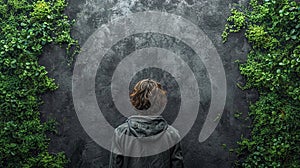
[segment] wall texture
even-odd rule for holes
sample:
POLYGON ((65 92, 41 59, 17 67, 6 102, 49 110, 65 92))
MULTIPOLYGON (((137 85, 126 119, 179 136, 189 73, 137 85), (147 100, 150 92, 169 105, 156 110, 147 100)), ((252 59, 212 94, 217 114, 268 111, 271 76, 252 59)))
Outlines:
MULTIPOLYGON (((235 83, 243 83, 244 79, 239 72, 236 60, 245 60, 249 47, 242 34, 231 35, 227 43, 223 44, 221 36, 227 18, 234 3, 245 5, 246 1, 222 0, 150 0, 69 0, 69 4, 65 12, 73 19, 77 19, 72 33, 82 46, 89 36, 98 28, 112 19, 132 13, 142 11, 150 10, 163 11, 182 16, 200 27, 213 42, 222 60, 225 70, 227 82, 227 97, 224 112, 216 129, 210 137, 203 143, 198 143, 198 137, 207 114, 211 99, 210 84, 205 67, 201 61, 196 59, 194 51, 183 43, 172 37, 160 34, 151 33, 139 34, 128 37, 114 45, 112 49, 114 53, 107 54, 104 61, 98 69, 96 80, 96 91, 98 104, 103 110, 108 121, 115 127, 122 123, 126 118, 120 114, 111 102, 105 103, 109 99, 110 79, 115 67, 123 57, 140 48, 145 48, 153 46, 167 49, 179 55, 186 56, 191 59, 186 61, 194 72, 199 86, 201 99, 199 112, 196 121, 191 130, 182 140, 184 159, 186 167, 207 167, 211 168, 232 167, 236 156, 229 152, 229 148, 234 148, 241 135, 248 135, 248 129, 249 121, 235 118, 234 114, 241 113, 241 118, 246 118, 249 101, 255 100, 257 96, 255 91, 241 91, 235 83), (224 143, 227 147, 224 150, 224 143)), ((48 46, 41 57, 40 62, 49 72, 49 76, 53 77, 60 86, 58 90, 43 95, 44 103, 41 107, 42 119, 54 118, 59 122, 57 135, 49 134, 51 141, 49 151, 54 152, 65 151, 70 160, 69 167, 108 167, 109 152, 96 144, 85 132, 80 124, 75 111, 72 99, 72 66, 67 66, 65 51, 56 46, 48 46)), ((157 68, 148 68, 138 72, 131 82, 130 89, 140 79, 150 77, 160 81, 165 89, 169 92, 168 103, 163 115, 170 124, 174 121, 178 112, 180 100, 180 92, 177 84, 172 75, 157 68)))

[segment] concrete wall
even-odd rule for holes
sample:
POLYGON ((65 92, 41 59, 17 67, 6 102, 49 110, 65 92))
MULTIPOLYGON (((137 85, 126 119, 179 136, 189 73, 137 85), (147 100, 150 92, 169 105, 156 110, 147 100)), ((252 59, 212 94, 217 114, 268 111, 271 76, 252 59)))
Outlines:
MULTIPOLYGON (((199 112, 196 121, 191 130, 182 140, 184 159, 186 167, 207 167, 211 168, 232 167, 236 156, 227 150, 236 146, 236 142, 242 134, 247 135, 249 122, 234 117, 234 113, 241 113, 242 118, 247 115, 249 101, 255 100, 257 96, 254 91, 241 91, 235 83, 244 83, 243 79, 239 72, 236 60, 245 60, 249 47, 244 37, 240 34, 231 35, 227 43, 223 44, 221 36, 226 20, 230 13, 230 9, 234 3, 245 4, 245 1, 223 0, 201 0, 197 1, 189 0, 121 0, 69 0, 69 4, 65 12, 72 18, 76 20, 72 33, 82 46, 91 34, 98 28, 112 19, 135 12, 150 10, 163 11, 182 16, 197 25, 208 36, 215 46, 221 58, 225 70, 227 82, 227 95, 225 108, 217 127, 211 136, 203 143, 198 143, 198 137, 207 114, 211 98, 210 84, 205 67, 201 61, 196 59, 195 52, 181 41, 169 36, 153 33, 139 34, 128 37, 112 47, 114 53, 107 54, 104 61, 98 69, 96 80, 96 91, 98 104, 103 108, 108 121, 115 127, 126 120, 115 108, 109 95, 110 79, 114 69, 120 60, 135 50, 152 46, 161 47, 188 58, 186 62, 196 74, 196 78, 199 85, 201 99, 199 112), (222 144, 227 144, 227 149, 222 148, 222 144)), ((53 152, 65 151, 70 161, 69 167, 108 167, 109 152, 98 145, 87 135, 80 124, 75 111, 72 99, 72 74, 73 66, 66 66, 66 52, 57 46, 48 46, 41 57, 40 62, 49 72, 49 76, 55 79, 60 86, 58 90, 43 95, 44 105, 41 105, 42 119, 55 118, 59 122, 58 135, 49 134, 51 141, 49 150, 53 152)), ((178 112, 180 101, 180 92, 177 84, 172 75, 157 68, 150 68, 137 73, 131 82, 130 89, 140 79, 148 77, 161 81, 163 86, 170 94, 168 98, 169 101, 163 115, 170 124, 174 121, 178 112)))

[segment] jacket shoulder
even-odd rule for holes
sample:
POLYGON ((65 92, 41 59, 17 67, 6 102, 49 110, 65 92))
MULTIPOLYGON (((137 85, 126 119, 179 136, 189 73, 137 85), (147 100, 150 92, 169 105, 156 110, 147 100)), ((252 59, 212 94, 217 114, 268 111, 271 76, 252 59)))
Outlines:
POLYGON ((114 132, 115 130, 115 134, 120 135, 127 132, 128 130, 128 125, 126 122, 120 125, 116 128, 115 128, 114 132))
POLYGON ((166 131, 169 135, 170 134, 171 137, 175 139, 180 139, 180 135, 178 130, 172 126, 170 125, 169 125, 166 131))

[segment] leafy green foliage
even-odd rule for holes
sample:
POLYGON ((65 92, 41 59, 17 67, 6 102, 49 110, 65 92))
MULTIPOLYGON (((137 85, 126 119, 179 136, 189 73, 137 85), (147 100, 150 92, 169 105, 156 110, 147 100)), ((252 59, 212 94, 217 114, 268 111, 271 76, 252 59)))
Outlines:
POLYGON ((51 0, 47 1, 41 0, 36 1, 20 0, 1 0, 0 3, 0 100, 0 141, 1 146, 0 151, 0 167, 63 167, 67 161, 63 152, 52 154, 48 153, 47 149, 49 141, 45 133, 48 131, 55 132, 55 120, 50 120, 43 122, 40 121, 40 115, 38 108, 42 101, 39 96, 47 91, 55 90, 58 86, 54 83, 54 79, 49 78, 44 66, 38 65, 38 58, 41 53, 44 46, 51 43, 62 45, 66 43, 68 51, 74 46, 78 46, 76 41, 70 37, 71 22, 62 13, 67 3, 63 0, 51 0))
POLYGON ((300 165, 299 154, 300 148, 299 144, 300 132, 300 117, 299 113, 300 102, 295 100, 289 101, 285 99, 282 99, 280 95, 271 92, 271 93, 260 95, 260 99, 254 104, 250 105, 250 117, 252 117, 253 125, 251 135, 251 139, 243 138, 239 143, 238 141, 239 147, 236 152, 240 155, 247 154, 247 157, 241 165, 244 167, 296 167, 300 165))
POLYGON ((241 74, 245 76, 247 83, 241 88, 245 89, 256 88, 259 92, 260 97, 258 101, 250 105, 250 110, 249 114, 252 119, 252 129, 250 137, 244 137, 238 142, 239 147, 236 151, 240 159, 238 166, 245 167, 299 167, 300 161, 300 86, 300 3, 290 0, 251 0, 249 6, 244 9, 233 9, 232 14, 228 19, 222 36, 225 43, 230 32, 238 32, 245 28, 245 35, 252 48, 245 63, 240 64, 240 68, 241 74))
POLYGON ((231 33, 238 32, 243 28, 245 27, 245 22, 246 24, 245 18, 246 20, 245 15, 244 13, 239 11, 236 9, 231 9, 231 11, 232 15, 226 20, 232 24, 227 24, 225 25, 225 29, 222 35, 223 39, 223 42, 226 42, 227 38, 230 32, 231 33))

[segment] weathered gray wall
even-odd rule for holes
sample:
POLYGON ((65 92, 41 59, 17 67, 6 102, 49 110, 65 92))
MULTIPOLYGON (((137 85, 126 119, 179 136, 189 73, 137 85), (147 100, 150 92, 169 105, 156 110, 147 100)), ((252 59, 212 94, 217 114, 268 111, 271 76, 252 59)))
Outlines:
MULTIPOLYGON (((184 160, 187 167, 207 167, 211 168, 218 167, 232 167, 235 159, 234 155, 228 152, 228 149, 223 149, 222 144, 227 144, 227 148, 234 147, 241 134, 248 134, 247 126, 249 122, 234 118, 234 114, 240 112, 245 117, 248 109, 248 102, 256 98, 256 94, 252 91, 241 91, 235 84, 244 82, 240 74, 235 60, 245 60, 249 46, 241 34, 232 35, 227 43, 222 43, 221 35, 228 16, 233 3, 245 4, 245 1, 223 0, 201 0, 197 1, 189 0, 107 0, 70 0, 66 12, 69 16, 77 20, 72 33, 82 46, 89 36, 100 26, 107 23, 110 19, 133 12, 151 10, 164 11, 182 16, 199 26, 208 36, 215 46, 222 60, 225 69, 227 81, 227 97, 225 109, 220 122, 213 134, 203 143, 198 143, 198 137, 208 111, 210 100, 210 85, 206 70, 201 61, 187 61, 193 71, 197 72, 200 88, 201 104, 198 116, 192 129, 182 141, 184 160)), ((96 144, 85 132, 79 122, 72 101, 72 67, 67 67, 65 52, 57 46, 47 46, 40 60, 49 72, 49 76, 54 78, 60 87, 54 92, 43 95, 44 104, 41 108, 43 119, 53 117, 57 119, 60 124, 58 128, 59 135, 49 135, 51 141, 49 150, 53 152, 65 151, 71 161, 68 167, 107 167, 109 152, 96 144)), ((196 57, 194 51, 183 43, 171 37, 159 34, 148 33, 131 36, 120 42, 113 47, 116 55, 107 55, 104 63, 98 69, 96 83, 106 87, 96 89, 98 103, 106 110, 106 115, 110 123, 116 127, 126 119, 118 113, 113 105, 109 101, 109 80, 116 65, 120 59, 139 48, 153 46, 165 48, 179 54, 188 55, 192 58, 196 57)), ((177 115, 180 99, 180 93, 176 82, 171 75, 158 69, 152 68, 140 72, 132 79, 131 86, 140 79, 150 77, 162 81, 164 88, 171 93, 168 98, 169 102, 166 110, 163 114, 169 123, 173 122, 177 115)))

